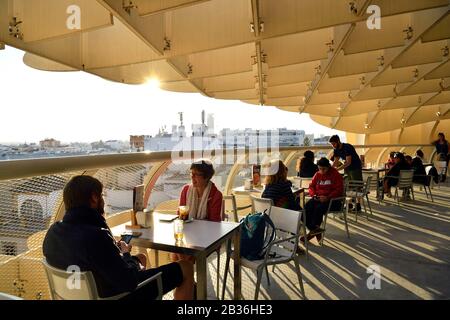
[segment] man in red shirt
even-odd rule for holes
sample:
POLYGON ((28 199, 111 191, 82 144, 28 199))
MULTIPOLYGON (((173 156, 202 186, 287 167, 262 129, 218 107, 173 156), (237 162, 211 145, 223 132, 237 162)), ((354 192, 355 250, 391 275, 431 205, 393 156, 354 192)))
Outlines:
MULTIPOLYGON (((306 220, 306 226, 310 231, 307 237, 309 241, 315 236, 319 242, 324 230, 320 228, 320 226, 323 220, 323 215, 327 212, 331 198, 341 197, 343 193, 344 185, 343 179, 340 173, 335 168, 331 167, 329 160, 325 158, 322 158, 317 162, 319 171, 315 174, 309 187, 309 194, 312 198, 305 204, 306 220)), ((331 210, 339 210, 342 204, 341 202, 336 201, 332 203, 331 210)))

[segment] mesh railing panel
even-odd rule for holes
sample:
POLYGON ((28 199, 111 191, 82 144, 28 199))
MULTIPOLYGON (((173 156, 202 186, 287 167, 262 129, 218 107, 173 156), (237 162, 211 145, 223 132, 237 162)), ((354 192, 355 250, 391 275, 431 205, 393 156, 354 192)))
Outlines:
POLYGON ((153 188, 147 206, 153 208, 157 207, 160 203, 165 202, 171 200, 179 199, 180 194, 183 186, 190 182, 190 164, 179 162, 181 163, 171 163, 167 168, 164 173, 160 175, 153 188))
POLYGON ((133 188, 138 185, 143 184, 145 177, 152 166, 150 164, 146 165, 133 165, 110 168, 101 169, 93 176, 98 179, 103 183, 104 189, 105 212, 107 216, 133 208, 133 188))
POLYGON ((49 225, 53 222, 62 200, 62 190, 67 182, 74 173, 42 176, 4 181, 0 181, 0 292, 20 296, 26 299, 49 299, 47 280, 41 265, 42 253, 42 242, 49 225))

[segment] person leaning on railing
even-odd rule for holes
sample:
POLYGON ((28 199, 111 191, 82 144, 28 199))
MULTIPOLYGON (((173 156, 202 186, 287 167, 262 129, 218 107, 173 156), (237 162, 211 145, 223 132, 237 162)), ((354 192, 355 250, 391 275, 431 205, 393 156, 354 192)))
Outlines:
MULTIPOLYGON (((319 228, 323 220, 323 216, 327 213, 330 202, 331 199, 343 196, 344 186, 343 178, 341 175, 334 167, 331 167, 329 160, 325 158, 321 158, 318 162, 319 171, 315 174, 309 187, 309 194, 312 198, 305 204, 306 222, 306 226, 310 231, 307 237, 307 241, 315 237, 320 242, 322 235, 323 229, 319 228)), ((331 211, 336 211, 340 209, 343 204, 338 201, 333 201, 331 207, 331 211)))
POLYGON ((66 185, 63 192, 63 199, 66 210, 63 220, 55 223, 49 228, 43 243, 43 253, 47 261, 51 266, 65 270, 70 266, 78 266, 81 271, 91 271, 95 279, 99 296, 103 298, 117 295, 126 292, 132 292, 123 299, 140 300, 149 300, 155 298, 157 294, 156 283, 152 282, 136 290, 138 284, 158 273, 162 273, 163 292, 167 293, 175 288, 174 299, 193 299, 193 264, 186 261, 179 261, 156 268, 145 270, 136 265, 136 261, 130 256, 131 246, 122 241, 116 242, 104 218, 103 184, 98 180, 89 176, 75 176, 66 185))

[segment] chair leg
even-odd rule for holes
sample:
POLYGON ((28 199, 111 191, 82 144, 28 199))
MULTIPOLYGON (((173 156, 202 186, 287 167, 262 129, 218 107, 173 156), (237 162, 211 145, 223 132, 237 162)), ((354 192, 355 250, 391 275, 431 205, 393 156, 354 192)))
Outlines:
POLYGON ((306 298, 302 277, 301 270, 297 259, 294 259, 295 266, 298 279, 302 295, 306 298))
POLYGON ((216 252, 217 254, 217 273, 216 278, 217 294, 217 298, 219 301, 220 297, 220 257, 221 251, 220 247, 219 247, 216 252))
POLYGON ((370 213, 371 216, 373 216, 373 214, 370 203, 369 199, 367 194, 366 193, 366 198, 370 213))
MULTIPOLYGON (((431 189, 428 185, 429 191, 429 192, 432 202, 434 202, 433 197, 431 191, 431 189)), ((425 186, 425 188, 426 188, 426 187, 425 186)))
POLYGON ((270 282, 269 275, 268 267, 267 264, 265 268, 267 280, 268 286, 270 286, 270 282))
MULTIPOLYGON (((347 217, 348 209, 348 205, 347 203, 345 210, 342 211, 344 219, 345 228, 346 228, 347 237, 350 238, 349 230, 348 226, 347 217)), ((322 239, 323 241, 323 238, 322 239)))
POLYGON ((364 197, 361 197, 360 200, 363 205, 365 214, 367 215, 365 216, 368 216, 367 209, 364 199, 364 197))
POLYGON ((255 291, 255 295, 254 300, 257 300, 258 298, 261 282, 262 274, 265 268, 261 267, 257 269, 257 281, 255 291))
POLYGON ((413 191, 413 186, 411 186, 410 188, 411 190, 412 198, 415 202, 414 189, 413 191))
MULTIPOLYGON (((302 230, 303 228, 303 234, 305 241, 304 246, 305 244, 306 258, 309 259, 309 246, 308 241, 306 241, 307 238, 306 227, 303 223, 302 230)), ((325 231, 324 230, 324 232, 322 236, 322 240, 320 241, 323 241, 323 239, 325 231)), ((325 230, 325 228, 323 229, 325 230)))
MULTIPOLYGON (((325 237, 326 230, 326 226, 327 218, 328 214, 325 214, 324 220, 322 224, 323 225, 322 229, 324 230, 322 233, 322 237, 320 242, 320 246, 323 246, 323 242, 325 237)), ((305 232, 305 248, 308 248, 306 247, 308 242, 306 239, 307 239, 306 234, 306 230, 305 232)))
POLYGON ((226 260, 224 276, 224 280, 222 290, 222 300, 224 300, 224 298, 226 287, 227 278, 228 276, 229 266, 231 255, 231 243, 229 240, 227 246, 226 260))
POLYGON ((395 193, 395 197, 397 201, 397 204, 400 205, 399 200, 398 188, 396 188, 395 193))

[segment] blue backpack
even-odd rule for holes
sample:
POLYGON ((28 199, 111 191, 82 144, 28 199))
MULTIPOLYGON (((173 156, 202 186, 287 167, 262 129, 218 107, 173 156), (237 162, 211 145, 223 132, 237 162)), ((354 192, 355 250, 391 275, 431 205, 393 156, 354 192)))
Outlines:
POLYGON ((269 216, 265 213, 251 213, 241 220, 242 228, 241 230, 240 247, 241 256, 249 260, 258 260, 263 259, 270 241, 271 243, 275 238, 275 227, 269 216))

